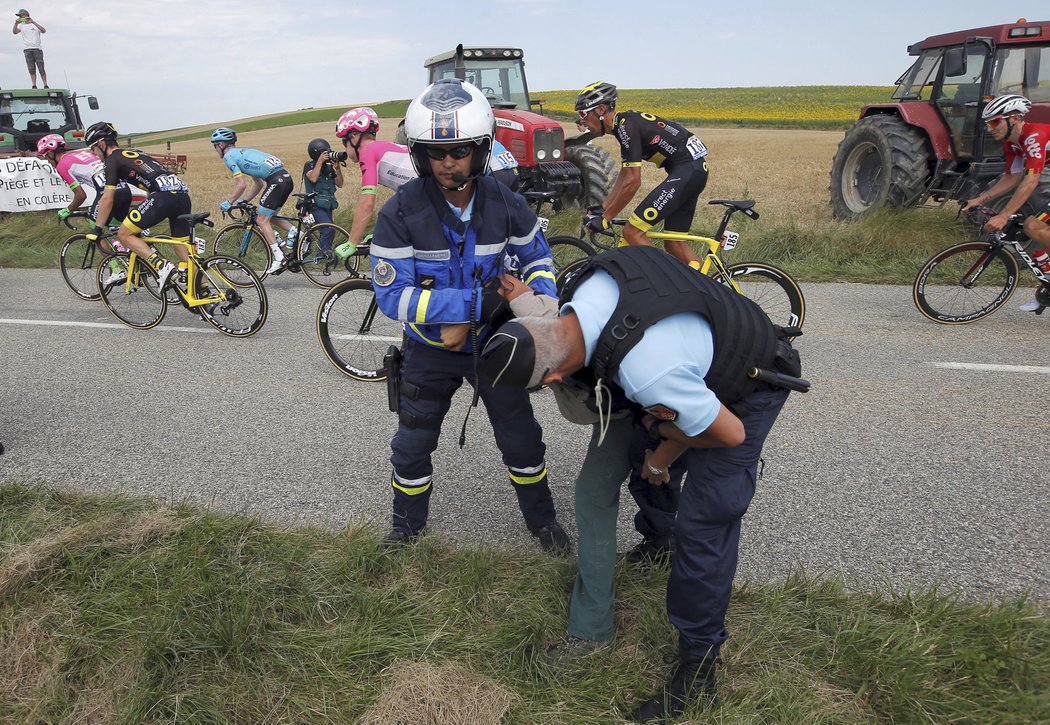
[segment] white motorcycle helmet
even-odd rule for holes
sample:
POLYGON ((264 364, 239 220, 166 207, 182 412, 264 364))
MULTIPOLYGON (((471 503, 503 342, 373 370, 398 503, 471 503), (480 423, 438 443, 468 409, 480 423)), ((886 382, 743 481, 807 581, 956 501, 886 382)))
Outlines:
POLYGON ((495 121, 489 102, 477 87, 459 79, 452 78, 440 80, 430 85, 409 105, 405 119, 405 129, 412 162, 418 175, 423 177, 432 175, 425 149, 426 145, 445 145, 470 142, 476 145, 471 162, 470 180, 486 173, 489 166, 495 121))

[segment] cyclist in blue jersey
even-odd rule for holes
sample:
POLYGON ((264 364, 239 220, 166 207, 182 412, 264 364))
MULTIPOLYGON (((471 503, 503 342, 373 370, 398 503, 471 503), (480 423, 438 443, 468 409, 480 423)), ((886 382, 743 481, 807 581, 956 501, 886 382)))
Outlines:
POLYGON ((215 130, 211 136, 211 143, 233 175, 234 185, 232 192, 219 206, 226 213, 239 201, 250 201, 262 192, 259 198, 257 224, 260 231, 273 252, 274 261, 266 273, 277 275, 284 270, 287 260, 273 229, 273 223, 287 231, 290 245, 294 243, 293 225, 287 221, 273 218, 293 191, 293 180, 278 157, 256 149, 236 147, 237 135, 233 129, 223 127, 215 130), (248 184, 246 177, 251 177, 254 183, 250 193, 244 196, 248 184))

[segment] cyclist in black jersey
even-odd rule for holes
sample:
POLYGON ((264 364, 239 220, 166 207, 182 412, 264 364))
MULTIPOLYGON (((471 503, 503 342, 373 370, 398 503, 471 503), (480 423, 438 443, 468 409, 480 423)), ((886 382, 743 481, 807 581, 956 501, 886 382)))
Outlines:
MULTIPOLYGON (((626 206, 641 186, 641 164, 644 159, 667 171, 667 179, 660 184, 638 205, 624 229, 624 240, 631 245, 653 245, 644 233, 662 221, 664 232, 689 232, 699 196, 706 185, 708 176, 707 149, 700 139, 680 125, 649 113, 630 110, 616 113, 617 88, 605 82, 596 82, 581 90, 575 104, 578 126, 600 136, 612 132, 621 146, 622 167, 602 209, 593 209, 586 224, 595 231, 607 230, 611 220, 626 206)), ((684 263, 699 269, 700 260, 685 242, 667 240, 665 250, 684 263)))
MULTIPOLYGON (((150 227, 164 219, 168 220, 172 238, 177 241, 189 242, 191 230, 189 223, 178 219, 180 215, 190 214, 192 210, 188 189, 181 179, 145 153, 130 149, 121 149, 117 142, 117 131, 111 123, 99 122, 88 128, 85 134, 85 141, 96 155, 103 160, 105 172, 105 186, 98 206, 97 219, 107 219, 113 204, 116 188, 121 180, 148 192, 147 199, 130 211, 117 231, 119 240, 157 271, 159 288, 163 288, 177 267, 165 260, 138 236, 144 228, 150 227)), ((188 254, 184 247, 176 245, 175 249, 181 261, 187 261, 188 254)), ((97 239, 103 230, 97 225, 87 237, 97 239)))

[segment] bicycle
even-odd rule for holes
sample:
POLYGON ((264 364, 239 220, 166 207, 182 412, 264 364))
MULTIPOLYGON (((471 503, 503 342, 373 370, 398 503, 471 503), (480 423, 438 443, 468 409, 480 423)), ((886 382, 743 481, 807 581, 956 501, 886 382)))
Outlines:
POLYGON ((78 219, 86 219, 93 224, 88 211, 75 211, 62 221, 67 227, 76 232, 65 240, 60 252, 60 268, 63 279, 75 296, 86 301, 96 301, 100 299, 97 287, 98 266, 111 258, 116 249, 112 246, 115 240, 117 226, 109 226, 105 235, 96 240, 88 240, 86 232, 82 232, 73 222, 78 219), (112 251, 105 250, 108 245, 112 251))
MULTIPOLYGON (((150 329, 163 321, 172 293, 186 309, 195 312, 226 336, 247 337, 256 333, 265 323, 268 312, 268 300, 260 278, 243 261, 223 255, 204 257, 205 245, 203 240, 181 241, 159 236, 143 236, 143 241, 153 246, 162 245, 186 248, 188 261, 180 262, 178 271, 161 290, 155 269, 133 252, 119 252, 112 255, 124 268, 122 274, 113 274, 108 265, 98 265, 97 270, 97 289, 107 309, 124 324, 137 329, 150 329)), ((179 216, 191 225, 190 239, 196 239, 192 229, 198 224, 213 225, 207 219, 209 212, 179 216)))
MULTIPOLYGON (((286 268, 293 273, 302 272, 313 285, 326 289, 343 277, 336 272, 341 266, 349 273, 361 257, 351 257, 345 261, 337 259, 332 250, 349 239, 348 231, 333 223, 315 223, 309 210, 317 193, 292 195, 297 197, 295 217, 275 215, 274 219, 288 221, 294 225, 296 241, 292 250, 287 244, 281 245, 290 259, 286 268)), ((273 252, 258 228, 257 206, 245 201, 240 201, 224 214, 236 220, 218 231, 212 244, 213 253, 236 257, 250 266, 261 279, 265 279, 274 258, 273 252)))
POLYGON ((1013 214, 1002 231, 984 233, 984 223, 999 212, 990 207, 976 207, 968 213, 969 220, 980 229, 977 240, 955 244, 932 256, 919 271, 913 284, 913 300, 919 312, 932 321, 944 324, 967 324, 991 315, 1008 301, 1019 284, 1020 268, 1018 259, 1022 260, 1038 281, 1036 297, 1042 306, 1035 312, 1040 315, 1050 303, 1050 274, 1043 272, 1024 247, 1029 240, 1022 230, 1025 213, 1013 214))
MULTIPOLYGON (((770 263, 749 261, 727 265, 721 258, 721 252, 733 250, 739 244, 739 234, 728 229, 729 220, 735 212, 741 212, 752 219, 759 219, 754 200, 710 200, 709 205, 725 205, 726 209, 714 238, 684 232, 650 231, 645 234, 652 241, 684 241, 705 250, 701 255, 702 263, 698 273, 710 276, 757 303, 775 324, 802 329, 805 317, 805 300, 800 287, 794 278, 785 271, 770 263)), ((567 276, 584 264, 589 256, 622 244, 617 229, 627 223, 625 219, 615 219, 611 221, 613 228, 603 233, 589 231, 589 244, 581 238, 586 230, 581 222, 580 238, 569 235, 555 236, 548 240, 557 267, 558 259, 567 262, 557 270, 556 281, 560 292, 567 276), (599 238, 603 235, 610 237, 612 241, 604 242, 599 238)))

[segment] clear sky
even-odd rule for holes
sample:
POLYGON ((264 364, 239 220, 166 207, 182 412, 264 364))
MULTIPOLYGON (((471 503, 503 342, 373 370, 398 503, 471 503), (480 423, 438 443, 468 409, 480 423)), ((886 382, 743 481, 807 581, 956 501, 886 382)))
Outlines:
MULTIPOLYGON (((85 114, 85 121, 110 120, 122 131, 137 132, 211 123, 303 108, 371 103, 414 97, 425 85, 424 59, 460 44, 523 47, 531 90, 577 89, 600 78, 625 88, 719 87, 805 85, 891 85, 910 63, 906 47, 930 35, 1018 20, 1049 20, 1050 9, 1042 3, 890 0, 862 3, 836 1, 711 3, 694 0, 569 2, 562 0, 453 0, 449 2, 296 0, 25 0, 9 8, 8 23, 22 6, 48 31, 42 38, 50 85, 97 96, 102 110, 85 114)), ((0 87, 29 86, 20 37, 9 34, 0 47, 0 87)))

